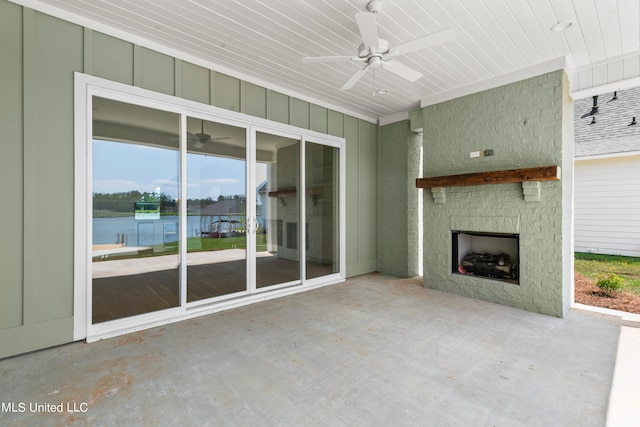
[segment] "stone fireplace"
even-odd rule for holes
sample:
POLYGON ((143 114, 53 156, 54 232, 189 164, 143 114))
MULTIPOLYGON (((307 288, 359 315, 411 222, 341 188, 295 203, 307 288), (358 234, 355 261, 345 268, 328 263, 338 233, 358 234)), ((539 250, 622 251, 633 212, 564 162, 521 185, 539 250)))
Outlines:
POLYGON ((568 82, 562 70, 539 76, 423 108, 424 179, 444 178, 445 186, 431 185, 423 190, 424 286, 448 292, 560 317, 566 314, 572 301, 573 279, 572 220, 572 177, 573 165, 572 102, 568 95, 568 82), (517 279, 488 277, 460 272, 460 254, 456 253, 462 245, 472 252, 507 252, 511 263, 517 263, 517 279), (501 175, 514 170, 543 169, 548 166, 558 171, 555 180, 527 176, 513 180, 493 180, 492 172, 501 175), (496 241, 479 243, 479 238, 489 236, 507 238, 517 249, 493 249, 496 241), (454 183, 461 175, 481 175, 480 181, 465 181, 454 183), (455 254, 452 241, 454 236, 459 238, 455 254), (474 156, 478 152, 492 155, 474 156))

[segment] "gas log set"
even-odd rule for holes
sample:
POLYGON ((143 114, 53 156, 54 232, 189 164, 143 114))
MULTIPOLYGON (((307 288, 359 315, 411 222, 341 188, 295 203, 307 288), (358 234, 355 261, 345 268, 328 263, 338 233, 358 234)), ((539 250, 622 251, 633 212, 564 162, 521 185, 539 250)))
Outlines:
POLYGON ((486 253, 482 254, 473 253, 464 257, 458 266, 458 273, 463 274, 480 276, 499 279, 514 280, 518 280, 518 263, 510 263, 510 257, 506 254, 494 255, 486 253))

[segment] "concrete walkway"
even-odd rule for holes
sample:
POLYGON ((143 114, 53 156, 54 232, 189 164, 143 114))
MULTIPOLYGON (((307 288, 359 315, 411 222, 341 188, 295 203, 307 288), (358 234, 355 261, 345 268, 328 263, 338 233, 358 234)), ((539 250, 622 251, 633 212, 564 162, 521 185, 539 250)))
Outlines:
MULTIPOLYGON (((178 254, 173 254, 169 255, 161 255, 149 257, 108 260, 96 262, 92 263, 92 270, 93 278, 102 278, 120 276, 175 269, 178 268, 180 259, 178 254)), ((187 263, 189 266, 221 263, 246 260, 246 250, 242 249, 224 249, 226 250, 194 252, 187 254, 187 263)), ((256 254, 256 258, 273 257, 274 255, 268 252, 262 251, 256 254)), ((124 247, 119 250, 123 251, 136 251, 141 248, 124 247)))
POLYGON ((625 402, 611 400, 611 409, 617 412, 608 414, 609 401, 621 390, 631 399, 640 395, 637 380, 621 372, 618 367, 640 360, 638 329, 620 323, 615 317, 572 310, 564 320, 421 288, 421 279, 400 279, 374 274, 353 278, 344 283, 91 344, 75 343, 0 361, 0 421, 8 425, 39 425, 302 426, 604 426, 609 416, 612 427, 639 420, 625 402))

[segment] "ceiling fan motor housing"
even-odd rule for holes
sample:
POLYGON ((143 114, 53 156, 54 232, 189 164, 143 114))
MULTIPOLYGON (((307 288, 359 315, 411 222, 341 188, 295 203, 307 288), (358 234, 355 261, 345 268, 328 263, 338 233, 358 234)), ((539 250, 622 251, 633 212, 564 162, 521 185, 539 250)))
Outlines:
POLYGON ((378 0, 371 0, 367 5, 367 10, 372 13, 376 13, 380 11, 382 7, 382 1, 378 0))

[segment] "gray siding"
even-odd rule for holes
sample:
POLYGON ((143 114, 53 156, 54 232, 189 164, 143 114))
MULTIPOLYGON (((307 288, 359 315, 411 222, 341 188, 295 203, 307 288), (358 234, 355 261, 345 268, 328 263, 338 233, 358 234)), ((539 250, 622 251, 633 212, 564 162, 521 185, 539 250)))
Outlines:
POLYGON ((0 179, 9 185, 3 188, 3 220, 0 224, 3 278, 0 288, 0 358, 71 341, 73 336, 73 130, 73 73, 77 71, 112 80, 297 126, 347 137, 347 222, 353 226, 347 229, 347 275, 354 275, 373 271, 377 268, 376 245, 377 164, 375 124, 320 107, 163 54, 5 1, 0 0, 0 50, 3 60, 0 66, 0 110, 3 114, 0 150, 0 179))

